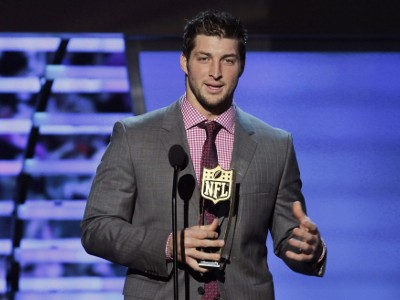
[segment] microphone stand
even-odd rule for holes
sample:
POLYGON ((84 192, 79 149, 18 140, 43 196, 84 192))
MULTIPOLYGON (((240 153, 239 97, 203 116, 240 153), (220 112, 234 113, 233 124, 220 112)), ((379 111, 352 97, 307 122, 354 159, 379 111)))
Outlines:
POLYGON ((174 169, 173 183, 172 192, 172 226, 173 248, 173 270, 174 292, 174 299, 177 300, 179 299, 178 278, 178 269, 177 265, 178 259, 178 253, 177 230, 177 191, 178 173, 186 167, 187 159, 187 155, 181 145, 173 145, 170 149, 168 156, 170 164, 174 169))
POLYGON ((179 168, 178 166, 174 166, 174 173, 172 193, 172 226, 173 248, 173 269, 174 291, 174 299, 177 300, 179 299, 178 278, 178 271, 177 264, 178 256, 177 229, 177 203, 176 199, 177 191, 177 180, 178 176, 179 168))

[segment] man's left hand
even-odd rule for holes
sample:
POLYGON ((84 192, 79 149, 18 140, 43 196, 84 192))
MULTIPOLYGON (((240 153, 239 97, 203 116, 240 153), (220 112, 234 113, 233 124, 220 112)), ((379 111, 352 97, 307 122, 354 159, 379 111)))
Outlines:
POLYGON ((293 213, 296 218, 299 222, 299 227, 293 229, 292 233, 292 237, 289 239, 289 243, 293 248, 298 250, 290 251, 291 250, 286 251, 286 256, 291 259, 298 261, 311 262, 315 262, 319 260, 322 254, 323 250, 320 234, 318 230, 317 225, 305 214, 299 201, 293 202, 293 213))

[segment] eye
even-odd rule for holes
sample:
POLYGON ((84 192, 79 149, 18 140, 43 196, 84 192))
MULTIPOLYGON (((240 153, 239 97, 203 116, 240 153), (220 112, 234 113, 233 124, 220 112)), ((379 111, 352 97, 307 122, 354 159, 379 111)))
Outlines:
POLYGON ((208 61, 208 57, 206 56, 200 56, 196 59, 200 62, 207 62, 208 61))
POLYGON ((228 65, 234 65, 236 63, 236 59, 232 58, 225 58, 224 62, 228 65))

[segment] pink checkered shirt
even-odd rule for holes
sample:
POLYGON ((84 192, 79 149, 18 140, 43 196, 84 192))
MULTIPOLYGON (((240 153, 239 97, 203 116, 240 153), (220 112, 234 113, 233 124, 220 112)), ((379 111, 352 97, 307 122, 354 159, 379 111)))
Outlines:
MULTIPOLYGON (((203 145, 206 139, 206 134, 205 130, 197 126, 198 124, 207 120, 203 115, 202 115, 187 101, 186 96, 183 96, 181 100, 181 109, 183 116, 184 125, 186 130, 189 147, 197 181, 200 184, 200 168, 203 145)), ((231 106, 228 110, 221 115, 215 120, 223 126, 216 137, 216 146, 217 148, 219 165, 224 169, 228 170, 230 167, 233 148, 235 123, 235 115, 236 115, 234 106, 231 106)), ((172 262, 172 257, 169 249, 169 245, 172 238, 172 232, 167 238, 165 251, 167 260, 172 262)))
MULTIPOLYGON (((206 138, 206 133, 204 129, 197 127, 198 124, 207 120, 202 114, 200 114, 187 100, 185 95, 181 101, 181 109, 191 155, 192 160, 198 184, 200 181, 200 166, 202 154, 202 148, 206 138)), ((216 144, 219 164, 222 168, 227 170, 230 169, 233 147, 235 123, 235 109, 233 105, 229 109, 214 120, 223 126, 216 138, 216 144)))

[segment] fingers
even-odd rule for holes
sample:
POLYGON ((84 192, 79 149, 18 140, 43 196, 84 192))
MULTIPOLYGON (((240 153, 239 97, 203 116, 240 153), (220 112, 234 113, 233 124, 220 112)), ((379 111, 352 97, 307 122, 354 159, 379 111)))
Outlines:
POLYGON ((222 240, 218 240, 218 234, 215 232, 209 232, 201 230, 186 229, 185 231, 184 238, 184 245, 185 249, 190 248, 197 248, 218 247, 222 247, 224 243, 224 241, 222 240))
POLYGON ((224 246, 224 240, 218 240, 218 234, 215 230, 217 229, 218 225, 218 219, 214 219, 212 223, 208 225, 199 226, 195 226, 188 228, 184 230, 184 245, 185 249, 196 248, 205 248, 214 247, 219 248, 224 246))
POLYGON ((319 241, 319 239, 318 235, 309 233, 310 232, 305 231, 300 228, 295 228, 292 232, 292 238, 289 239, 289 244, 300 251, 304 254, 312 254, 316 247, 319 241))
POLYGON ((292 248, 297 250, 289 250, 285 253, 288 258, 298 261, 302 261, 313 262, 319 259, 321 254, 320 247, 320 241, 318 237, 314 237, 309 241, 304 241, 293 238, 289 239, 288 243, 292 248))
POLYGON ((195 247, 193 248, 200 247, 218 247, 221 241, 217 240, 218 234, 216 230, 218 226, 218 220, 216 217, 210 225, 195 226, 191 227, 184 230, 184 240, 186 248, 195 247))
MULTIPOLYGON (((317 237, 311 236, 313 237, 310 237, 306 240, 300 239, 297 237, 290 238, 288 242, 291 247, 292 245, 292 249, 297 249, 295 250, 289 250, 285 253, 288 258, 293 259, 297 261, 314 261, 316 257, 318 242, 316 238, 317 237)), ((295 233, 294 236, 296 236, 295 233)))
POLYGON ((216 230, 218 226, 218 219, 215 219, 211 224, 207 225, 190 227, 185 229, 178 234, 178 257, 179 261, 184 262, 196 271, 203 273, 210 271, 207 269, 199 267, 198 262, 200 260, 218 261, 222 258, 219 253, 202 251, 202 249, 213 248, 220 248, 224 246, 224 241, 218 239, 218 234, 216 230), (181 239, 183 239, 183 246, 181 243, 181 239))

